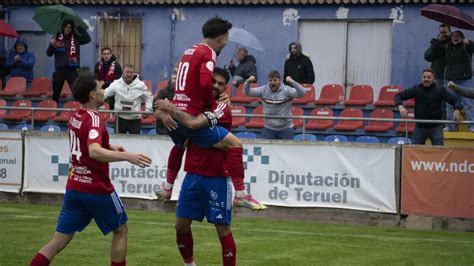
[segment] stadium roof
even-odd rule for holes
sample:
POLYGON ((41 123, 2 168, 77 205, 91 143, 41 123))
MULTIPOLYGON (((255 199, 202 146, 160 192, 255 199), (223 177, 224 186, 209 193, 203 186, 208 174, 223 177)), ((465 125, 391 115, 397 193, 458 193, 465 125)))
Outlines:
POLYGON ((2 0, 3 4, 14 5, 23 5, 34 4, 38 5, 53 4, 78 5, 100 5, 104 4, 121 5, 184 5, 207 4, 211 5, 215 4, 226 5, 263 5, 282 4, 317 5, 329 5, 352 4, 360 5, 377 4, 419 4, 442 3, 451 4, 474 3, 474 0, 2 0))

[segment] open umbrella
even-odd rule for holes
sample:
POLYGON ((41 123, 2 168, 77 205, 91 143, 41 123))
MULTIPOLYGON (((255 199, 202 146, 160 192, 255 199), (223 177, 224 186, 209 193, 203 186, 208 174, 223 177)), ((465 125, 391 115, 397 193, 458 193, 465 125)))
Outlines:
POLYGON ((87 31, 88 27, 84 22, 72 9, 67 7, 63 5, 52 5, 48 6, 43 6, 36 9, 33 18, 40 26, 46 33, 49 33, 54 35, 61 31, 61 26, 65 20, 72 20, 74 23, 80 38, 78 38, 80 44, 84 44, 90 41, 90 36, 83 36, 84 34, 88 35, 87 31))
POLYGON ((454 27, 470 30, 474 30, 474 19, 470 15, 455 7, 454 6, 438 4, 431 4, 421 9, 421 15, 436 21, 444 23, 454 27))
POLYGON ((0 36, 4 36, 16 38, 20 36, 19 35, 13 27, 9 24, 4 21, 5 20, 0 20, 0 36))
POLYGON ((230 29, 229 34, 229 41, 249 47, 260 51, 264 51, 264 49, 260 41, 251 33, 242 28, 234 27, 230 29))

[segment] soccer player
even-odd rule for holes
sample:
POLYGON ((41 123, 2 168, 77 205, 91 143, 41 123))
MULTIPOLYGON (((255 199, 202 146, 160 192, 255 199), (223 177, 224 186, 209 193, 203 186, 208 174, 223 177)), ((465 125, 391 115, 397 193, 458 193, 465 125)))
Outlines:
POLYGON ((49 265, 55 255, 65 248, 72 239, 75 233, 82 231, 93 218, 104 235, 113 232, 111 247, 111 266, 126 265, 127 239, 127 216, 122 203, 109 179, 109 162, 127 161, 140 167, 148 167, 151 163, 151 159, 143 154, 127 152, 123 147, 109 144, 109 137, 101 116, 98 112, 99 107, 104 104, 104 91, 102 87, 103 83, 93 79, 91 73, 78 77, 73 86, 73 97, 81 103, 82 107, 73 113, 68 124, 71 163, 66 187, 66 191, 55 232, 52 238, 46 245, 42 247, 32 260, 30 265, 49 265))
MULTIPOLYGON (((256 200, 249 194, 246 193, 244 183, 244 173, 242 148, 232 148, 227 150, 227 156, 226 167, 231 177, 236 193, 235 197, 233 201, 234 205, 249 208, 253 210, 265 210, 267 207, 256 200)), ((168 158, 167 179, 162 191, 160 191, 159 197, 168 200, 171 198, 172 189, 181 165, 184 149, 178 149, 175 145, 172 149, 172 156, 168 158)), ((225 90, 230 77, 227 71, 221 68, 214 68, 213 86, 215 98, 218 98, 225 90)), ((181 120, 185 126, 199 126, 206 127, 208 126, 207 119, 203 116, 199 116, 194 119, 188 115, 187 119, 181 120)), ((224 114, 219 120, 219 124, 230 131, 232 126, 232 113, 228 105, 224 110, 224 114)), ((170 102, 162 104, 167 106, 169 113, 174 114, 178 112, 183 113, 172 104, 170 102)), ((186 116, 186 113, 180 115, 179 117, 186 116)))

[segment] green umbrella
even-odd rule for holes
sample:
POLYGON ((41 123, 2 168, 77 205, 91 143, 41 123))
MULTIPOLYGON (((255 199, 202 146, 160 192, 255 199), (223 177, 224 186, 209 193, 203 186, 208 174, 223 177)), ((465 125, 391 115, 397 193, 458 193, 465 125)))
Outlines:
POLYGON ((40 7, 36 9, 33 18, 40 26, 46 33, 49 33, 54 35, 61 31, 61 27, 65 19, 66 20, 72 20, 74 23, 77 30, 76 32, 80 35, 79 41, 82 45, 86 40, 90 41, 90 36, 83 36, 84 34, 88 35, 87 31, 88 27, 84 22, 72 9, 67 7, 63 5, 50 5, 46 6, 40 7))

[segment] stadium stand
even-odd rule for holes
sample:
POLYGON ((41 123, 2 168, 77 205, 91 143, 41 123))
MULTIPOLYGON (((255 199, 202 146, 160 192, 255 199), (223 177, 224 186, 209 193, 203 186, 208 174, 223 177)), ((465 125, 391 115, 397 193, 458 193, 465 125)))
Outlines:
POLYGON ((340 102, 344 94, 344 90, 342 85, 336 84, 329 84, 322 87, 320 96, 321 97, 314 102, 318 105, 334 105, 340 102))
POLYGON ((315 98, 315 87, 311 84, 302 84, 305 89, 306 89, 306 93, 304 97, 300 98, 295 98, 292 100, 293 104, 309 104, 314 102, 315 98))
POLYGON ((378 143, 380 142, 378 138, 374 136, 360 136, 356 138, 355 142, 362 143, 378 143))
MULTIPOLYGON (((52 120, 55 122, 62 122, 64 123, 69 121, 71 114, 72 116, 72 111, 62 111, 59 115, 52 120)), ((75 101, 69 101, 64 104, 63 108, 72 109, 76 109, 80 108, 81 104, 79 102, 75 101)))
MULTIPOLYGON (((2 118, 5 120, 14 120, 16 121, 26 119, 31 119, 31 110, 10 110, 8 114, 7 114, 2 118)), ((29 100, 18 100, 14 102, 13 101, 12 107, 32 107, 32 102, 29 100)))
POLYGON ((411 139, 403 137, 394 137, 390 138, 387 142, 387 144, 412 144, 412 143, 411 139))
POLYGON ((324 140, 330 142, 348 142, 348 140, 346 136, 342 135, 330 135, 326 136, 324 140))
POLYGON ((48 78, 44 77, 37 77, 32 80, 31 86, 29 90, 22 93, 21 93, 23 97, 39 97, 45 95, 49 92, 51 92, 51 82, 48 78))
MULTIPOLYGON (((56 117, 56 111, 45 111, 37 110, 39 111, 35 111, 33 116, 35 123, 36 121, 41 122, 45 122, 56 117)), ((57 108, 57 104, 55 101, 51 100, 45 100, 38 103, 37 107, 44 108, 57 108)))
MULTIPOLYGON (((236 95, 233 97, 231 99, 232 102, 243 103, 247 103, 258 102, 260 98, 258 97, 250 97, 245 95, 244 92, 243 88, 243 84, 240 84, 238 88, 237 89, 236 95)), ((256 87, 256 84, 252 82, 251 87, 256 87)))
POLYGON ((249 139, 253 139, 257 138, 257 135, 255 133, 251 132, 240 132, 236 133, 236 135, 238 138, 249 139))
POLYGON ((233 113, 232 122, 232 127, 237 127, 245 125, 246 119, 246 117, 238 117, 234 115, 237 114, 246 114, 246 108, 243 106, 234 106, 232 109, 232 115, 233 113))
POLYGON ((8 130, 9 129, 8 125, 4 123, 0 123, 0 130, 8 130))
MULTIPOLYGON (((333 120, 320 120, 312 119, 307 122, 306 127, 307 129, 314 130, 325 130, 329 128, 333 127, 333 120)), ((310 116, 324 116, 329 117, 333 116, 333 110, 327 107, 322 107, 324 108, 316 108, 311 111, 310 116)))
MULTIPOLYGON (((403 133, 407 132, 409 133, 413 133, 414 127, 415 127, 415 123, 412 123, 400 122, 399 126, 394 130, 399 133, 403 133)), ((402 115, 402 119, 414 119, 414 114, 413 112, 409 112, 407 117, 403 117, 402 115)))
MULTIPOLYGON (((249 122, 248 122, 244 125, 248 128, 263 128, 264 126, 264 118, 262 118, 252 117, 249 122)), ((257 114, 263 114, 263 108, 262 106, 258 106, 253 110, 252 114, 256 115, 257 114)))
POLYGON ((9 78, 4 89, 5 90, 0 91, 0 96, 3 96, 14 97, 17 95, 24 93, 26 90, 26 79, 22 77, 12 77, 10 78, 9 78))
POLYGON ((60 132, 61 130, 61 128, 59 126, 55 125, 45 125, 40 128, 40 131, 45 132, 60 132))
MULTIPOLYGON (((304 111, 303 109, 299 107, 293 106, 291 110, 293 116, 302 116, 304 115, 304 111)), ((294 128, 298 128, 303 126, 303 119, 293 119, 293 124, 294 128)))
MULTIPOLYGON (((367 132, 386 132, 393 129, 394 124, 392 123, 394 122, 373 121, 369 121, 367 126, 363 129, 367 132)), ((382 118, 393 119, 394 115, 392 111, 388 109, 376 109, 371 113, 370 118, 382 118)))
POLYGON ((367 85, 356 85, 351 88, 350 92, 349 97, 344 103, 345 105, 362 106, 368 105, 373 103, 373 89, 371 86, 367 85))
MULTIPOLYGON (((335 130, 348 131, 354 131, 357 129, 363 128, 363 123, 362 121, 350 120, 340 120, 334 127, 335 130)), ((363 117, 363 113, 361 109, 347 108, 349 109, 344 109, 341 113, 339 117, 356 117, 361 118, 363 117)))
POLYGON ((298 134, 294 136, 294 140, 301 141, 317 141, 317 137, 315 135, 309 134, 298 134))
POLYGON ((374 102, 374 106, 386 106, 391 107, 395 106, 394 100, 394 96, 398 93, 403 89, 399 86, 393 85, 388 85, 381 88, 380 91, 378 100, 374 102))
MULTIPOLYGON (((64 81, 64 83, 61 91, 60 98, 72 98, 72 93, 70 85, 67 81, 64 81)), ((52 97, 52 91, 49 91, 47 94, 48 97, 52 97)))
POLYGON ((33 130, 33 127, 29 124, 19 124, 15 126, 14 129, 17 130, 24 131, 28 131, 33 130))

